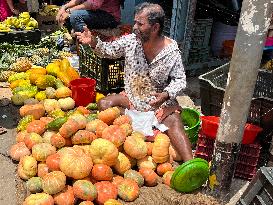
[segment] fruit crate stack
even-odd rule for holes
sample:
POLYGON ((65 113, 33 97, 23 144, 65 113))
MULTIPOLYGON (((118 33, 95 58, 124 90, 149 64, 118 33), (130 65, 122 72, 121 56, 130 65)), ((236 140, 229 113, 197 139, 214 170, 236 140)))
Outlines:
MULTIPOLYGON (((262 149, 261 148, 260 158, 258 163, 258 167, 266 165, 268 160, 269 154, 269 148, 270 148, 273 135, 273 77, 272 72, 260 69, 258 74, 253 97, 249 111, 247 122, 256 125, 260 126, 263 130, 257 137, 262 149)), ((199 76, 200 89, 201 99, 201 103, 202 113, 207 116, 220 116, 223 100, 224 95, 229 71, 229 63, 223 65, 216 69, 199 76)))
POLYGON ((192 64, 206 61, 208 59, 210 50, 209 45, 210 36, 212 27, 213 19, 197 19, 194 24, 193 30, 192 33, 191 48, 189 51, 189 56, 187 62, 188 64, 192 64))

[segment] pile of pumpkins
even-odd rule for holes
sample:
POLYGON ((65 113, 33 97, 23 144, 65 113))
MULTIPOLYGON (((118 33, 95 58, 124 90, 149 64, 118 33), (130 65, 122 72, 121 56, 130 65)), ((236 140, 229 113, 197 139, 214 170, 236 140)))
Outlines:
POLYGON ((92 103, 85 107, 81 106, 65 112, 53 106, 47 107, 43 104, 39 104, 25 105, 20 108, 21 119, 17 128, 16 144, 11 147, 9 153, 13 160, 19 161, 18 174, 26 183, 27 188, 32 193, 24 200, 23 205, 44 204, 71 205, 75 204, 86 205, 96 204, 115 205, 120 205, 120 201, 133 201, 138 198, 141 186, 155 186, 162 181, 169 186, 171 177, 174 169, 172 165, 173 160, 180 161, 181 159, 172 147, 168 136, 159 132, 155 135, 154 142, 147 142, 145 136, 139 132, 133 131, 131 117, 121 114, 117 107, 109 108, 98 113, 96 103, 92 103), (118 197, 122 200, 117 201, 118 197))

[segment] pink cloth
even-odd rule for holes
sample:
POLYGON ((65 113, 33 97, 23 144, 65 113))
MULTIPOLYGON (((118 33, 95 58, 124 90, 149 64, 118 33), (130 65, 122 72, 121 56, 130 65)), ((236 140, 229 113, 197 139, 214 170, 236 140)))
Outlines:
POLYGON ((105 11, 109 13, 114 17, 117 22, 120 22, 121 17, 120 4, 120 0, 87 0, 91 5, 91 9, 95 10, 99 9, 105 11))
POLYGON ((6 0, 0 0, 0 21, 4 21, 7 17, 12 16, 12 12, 10 10, 6 0))

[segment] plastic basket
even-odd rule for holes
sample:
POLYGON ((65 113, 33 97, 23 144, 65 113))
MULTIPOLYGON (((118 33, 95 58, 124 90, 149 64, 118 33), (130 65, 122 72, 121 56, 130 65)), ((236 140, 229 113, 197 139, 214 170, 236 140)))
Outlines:
POLYGON ((102 58, 98 57, 92 50, 90 47, 80 45, 79 58, 81 76, 95 79, 97 84, 96 87, 97 90, 104 93, 116 92, 120 92, 124 87, 124 59, 116 59, 114 60, 102 58))

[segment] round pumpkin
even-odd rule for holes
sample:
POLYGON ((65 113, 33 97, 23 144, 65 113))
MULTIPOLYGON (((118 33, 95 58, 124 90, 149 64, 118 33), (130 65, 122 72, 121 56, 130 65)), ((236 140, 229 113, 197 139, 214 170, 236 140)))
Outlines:
POLYGON ((107 108, 107 109, 98 113, 98 119, 102 120, 104 122, 109 125, 111 125, 114 121, 114 120, 120 116, 120 110, 116 107, 110 107, 112 108, 107 108))
POLYGON ((62 137, 59 133, 55 133, 57 134, 52 135, 50 139, 50 143, 55 147, 60 148, 64 146, 65 146, 66 141, 64 137, 62 137))
POLYGON ((31 156, 25 156, 20 159, 20 160, 18 168, 18 173, 20 177, 21 178, 26 180, 30 178, 35 176, 37 173, 37 162, 35 158, 31 156))
POLYGON ((86 117, 85 117, 81 114, 71 114, 73 115, 69 116, 69 119, 71 119, 75 120, 78 124, 78 129, 85 129, 87 124, 87 120, 86 117))
POLYGON ((43 163, 39 163, 41 164, 38 164, 38 171, 37 175, 40 177, 42 177, 49 173, 49 169, 47 165, 43 163))
POLYGON ((140 192, 138 184, 133 180, 129 179, 125 179, 123 182, 122 181, 118 187, 118 196, 125 201, 133 201, 138 197, 140 192))
POLYGON ((173 168, 171 164, 167 162, 165 163, 159 164, 157 167, 157 174, 161 176, 163 175, 168 171, 173 171, 173 168))
POLYGON ((112 180, 112 184, 116 185, 118 188, 118 186, 124 179, 124 178, 118 175, 114 176, 112 180))
POLYGON ((118 192, 117 187, 110 182, 106 181, 100 181, 102 182, 98 182, 95 184, 98 194, 98 195, 95 201, 100 205, 103 205, 107 200, 112 199, 116 199, 118 194, 118 192))
POLYGON ((60 171, 60 154, 58 153, 54 153, 56 154, 53 154, 47 157, 46 162, 47 167, 48 165, 49 170, 54 171, 60 171))
POLYGON ((113 167, 117 173, 123 175, 127 170, 131 169, 131 163, 128 157, 124 154, 120 152, 119 153, 118 158, 116 163, 113 167))
POLYGON ((146 142, 147 148, 147 155, 149 156, 153 155, 152 154, 153 143, 151 142, 146 142))
POLYGON ((137 165, 139 169, 144 168, 148 168, 154 170, 156 169, 157 165, 153 160, 154 159, 150 156, 147 156, 141 159, 137 160, 137 165))
POLYGON ((74 134, 79 130, 79 123, 76 121, 72 119, 68 119, 61 127, 59 130, 60 135, 65 138, 69 138, 70 137, 74 134))
POLYGON ((108 140, 114 144, 115 144, 116 147, 118 147, 123 144, 126 138, 126 134, 124 130, 122 129, 117 125, 110 125, 110 126, 105 128, 102 133, 101 137, 104 139, 108 140))
POLYGON ((145 168, 143 168, 139 170, 139 173, 143 176, 145 183, 146 186, 156 186, 158 182, 158 175, 151 169, 145 168))
POLYGON ((78 205, 94 205, 94 203, 90 201, 83 201, 78 205))
POLYGON ((99 139, 96 139, 92 142, 90 147, 90 151, 92 158, 94 164, 104 164, 110 166, 115 165, 117 161, 118 157, 118 150, 116 146, 111 142, 107 140, 101 138, 97 138, 99 139))
POLYGON ((90 144, 95 138, 96 140, 96 138, 95 134, 86 130, 81 130, 77 131, 71 138, 72 142, 72 144, 76 145, 79 144, 90 144))
POLYGON ((34 177, 30 178, 26 183, 26 186, 28 190, 32 193, 37 193, 42 192, 43 188, 42 190, 42 178, 40 177, 34 177))
POLYGON ((54 171, 45 175, 42 179, 42 185, 44 192, 53 195, 51 194, 56 194, 64 189, 66 184, 66 177, 64 173, 60 171, 54 171))
POLYGON ((152 151, 152 156, 155 162, 158 163, 163 163, 168 161, 169 159, 169 154, 170 140, 168 136, 164 134, 161 133, 156 135, 152 151))
POLYGON ((45 161, 48 156, 53 154, 56 153, 56 148, 50 144, 46 143, 38 143, 40 144, 35 144, 32 148, 32 156, 38 161, 45 161))
POLYGON ((51 117, 41 117, 40 120, 41 121, 46 124, 45 125, 45 126, 49 123, 55 119, 51 117))
POLYGON ((9 151, 9 154, 13 160, 20 161, 20 158, 24 156, 30 155, 31 153, 29 149, 27 147, 24 142, 19 142, 19 143, 12 145, 9 151))
POLYGON ((46 129, 46 125, 45 122, 44 122, 40 120, 35 120, 31 122, 27 125, 26 130, 29 133, 33 132, 38 134, 40 135, 44 133, 46 129))
POLYGON ((173 175, 174 171, 168 171, 163 175, 162 180, 163 178, 163 183, 168 186, 170 187, 172 175, 173 175))
POLYGON ((144 179, 142 175, 138 172, 134 170, 129 170, 125 172, 124 175, 124 179, 130 179, 136 182, 137 183, 139 187, 143 186, 144 182, 144 179))
POLYGON ((97 190, 95 186, 89 181, 85 180, 77 180, 77 181, 73 183, 73 190, 76 197, 81 199, 84 200, 93 201, 97 196, 97 190))
POLYGON ((44 193, 35 193, 37 194, 32 194, 25 199, 23 203, 23 205, 54 205, 54 201, 52 196, 48 194, 44 193))
POLYGON ((122 115, 120 116, 114 120, 113 125, 117 125, 128 124, 132 124, 132 120, 130 116, 126 115, 122 115))
POLYGON ((120 125, 120 128, 124 130, 126 134, 126 136, 128 136, 132 134, 133 130, 132 125, 127 123, 120 125))
POLYGON ((96 132, 95 132, 98 137, 101 137, 102 136, 102 132, 109 126, 105 123, 103 122, 99 122, 101 123, 98 123, 96 128, 96 132))
POLYGON ((98 119, 94 119, 96 120, 93 120, 87 123, 86 128, 86 130, 91 132, 96 133, 96 129, 98 125, 98 124, 103 123, 104 123, 104 122, 98 119))
POLYGON ((106 205, 121 205, 123 204, 118 201, 114 199, 110 199, 108 200, 103 204, 106 205))
POLYGON ((73 188, 70 186, 66 186, 65 189, 58 193, 53 196, 55 204, 58 205, 74 205, 76 200, 74 194, 73 188))
POLYGON ((125 141, 124 144, 124 149, 127 154, 134 158, 139 159, 144 158, 147 154, 147 146, 145 142, 142 138, 135 136, 128 136, 125 141))
POLYGON ((65 175, 71 177, 75 179, 81 179, 88 176, 90 173, 93 165, 91 157, 84 153, 84 151, 80 148, 72 147, 74 148, 67 148, 61 153, 60 154, 60 167, 61 171, 65 173, 65 175))
POLYGON ((25 136, 25 137, 24 141, 26 145, 29 149, 33 149, 31 148, 36 144, 42 143, 43 141, 43 139, 39 134, 35 133, 29 133, 29 135, 25 136))
POLYGON ((26 136, 30 134, 26 131, 21 131, 17 133, 16 137, 16 141, 17 143, 20 142, 24 142, 26 136))
POLYGON ((111 181, 113 177, 113 173, 111 168, 107 165, 101 164, 95 164, 93 167, 92 172, 92 176, 95 180, 100 181, 111 181))
POLYGON ((44 132, 44 134, 42 135, 43 141, 44 143, 48 143, 51 144, 51 137, 57 133, 54 131, 48 131, 44 132))

